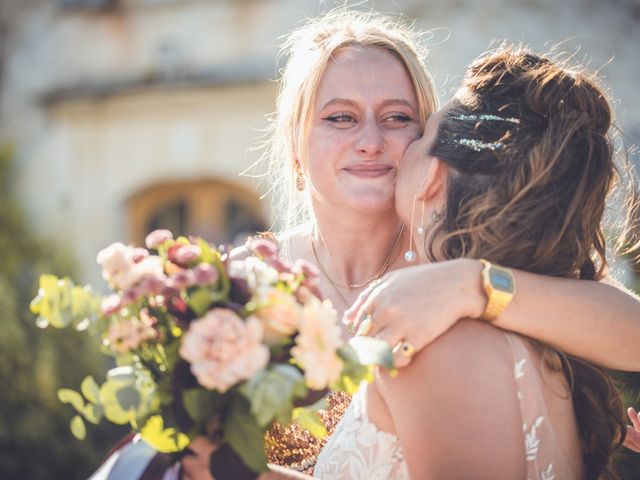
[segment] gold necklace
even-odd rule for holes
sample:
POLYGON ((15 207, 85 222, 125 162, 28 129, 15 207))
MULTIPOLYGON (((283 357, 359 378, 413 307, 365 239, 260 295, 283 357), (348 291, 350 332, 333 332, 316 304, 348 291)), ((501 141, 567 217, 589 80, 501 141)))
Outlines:
MULTIPOLYGON (((340 291, 338 287, 349 289, 360 288, 365 286, 384 275, 390 264, 391 259, 402 236, 404 229, 404 224, 403 222, 390 250, 381 267, 376 274, 366 281, 359 284, 352 284, 344 285, 334 281, 328 274, 321 263, 317 254, 313 237, 311 239, 311 246, 313 255, 316 263, 324 276, 329 282, 344 303, 347 308, 351 306, 350 305, 340 291)), ((320 238, 322 238, 321 234, 318 231, 320 238)))

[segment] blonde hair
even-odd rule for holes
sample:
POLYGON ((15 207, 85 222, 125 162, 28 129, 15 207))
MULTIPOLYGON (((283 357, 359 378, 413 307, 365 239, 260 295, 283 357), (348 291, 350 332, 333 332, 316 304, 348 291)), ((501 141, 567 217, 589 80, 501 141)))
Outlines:
POLYGON ((419 43, 419 33, 409 26, 386 16, 371 12, 361 12, 340 8, 310 20, 303 26, 286 37, 279 55, 288 58, 281 75, 275 113, 271 116, 268 130, 269 138, 264 144, 265 149, 260 161, 266 161, 268 167, 269 187, 272 203, 275 227, 286 230, 310 218, 308 195, 297 191, 295 187, 295 164, 304 145, 318 86, 331 58, 338 50, 349 47, 377 47, 389 52, 402 62, 411 78, 418 99, 419 121, 423 131, 428 114, 437 109, 437 99, 433 82, 423 62, 427 51, 419 43))

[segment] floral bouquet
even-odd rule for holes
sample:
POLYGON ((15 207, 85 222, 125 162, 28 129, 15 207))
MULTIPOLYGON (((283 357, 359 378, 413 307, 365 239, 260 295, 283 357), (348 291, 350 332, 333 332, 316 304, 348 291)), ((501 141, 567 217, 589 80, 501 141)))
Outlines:
POLYGON ((40 327, 84 329, 98 337, 104 352, 115 358, 115 367, 108 371, 102 385, 89 375, 83 381, 79 391, 63 388, 58 391, 59 401, 71 404, 78 413, 71 420, 71 432, 81 440, 86 434, 85 421, 96 424, 103 418, 117 424, 128 424, 159 452, 176 453, 176 459, 195 437, 204 435, 219 445, 210 464, 214 476, 236 478, 268 469, 262 437, 275 421, 286 425, 294 420, 317 436, 327 435, 317 411, 328 388, 354 392, 362 380, 371 380, 372 365, 392 366, 392 357, 386 342, 364 337, 343 344, 335 310, 318 293, 316 267, 301 259, 290 265, 277 255, 277 247, 265 238, 249 241, 245 258, 233 260, 224 248, 215 248, 200 238, 174 238, 168 230, 156 230, 146 237, 146 249, 115 243, 98 253, 97 260, 113 293, 105 298, 95 295, 90 287, 75 286, 70 280, 43 274, 38 294, 30 305, 40 327), (219 470, 224 465, 240 465, 243 473, 219 470))

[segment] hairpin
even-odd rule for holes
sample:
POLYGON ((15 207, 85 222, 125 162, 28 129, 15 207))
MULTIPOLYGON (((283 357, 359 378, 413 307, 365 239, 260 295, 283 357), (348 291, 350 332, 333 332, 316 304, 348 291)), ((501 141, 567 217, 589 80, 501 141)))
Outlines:
POLYGON ((467 121, 502 121, 515 124, 520 124, 520 119, 513 117, 501 117, 496 115, 490 114, 462 114, 452 117, 456 120, 467 121))
POLYGON ((455 141, 458 145, 466 146, 477 152, 484 150, 490 150, 494 151, 505 146, 502 142, 483 142, 479 140, 473 139, 462 138, 455 141))

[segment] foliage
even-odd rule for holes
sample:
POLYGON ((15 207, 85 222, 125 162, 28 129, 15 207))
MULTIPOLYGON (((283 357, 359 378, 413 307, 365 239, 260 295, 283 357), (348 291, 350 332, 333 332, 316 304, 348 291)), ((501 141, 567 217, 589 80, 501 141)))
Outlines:
POLYGON ((148 250, 115 243, 98 253, 97 259, 113 293, 104 299, 94 294, 90 288, 76 286, 69 278, 41 275, 38 292, 30 305, 40 327, 92 332, 105 353, 113 357, 118 366, 108 371, 101 385, 92 375, 84 378, 78 391, 66 388, 58 390, 58 399, 77 411, 71 422, 71 432, 81 440, 87 435, 86 422, 98 424, 103 418, 118 425, 131 425, 154 450, 177 455, 197 436, 204 435, 230 446, 229 451, 254 473, 267 469, 263 437, 276 419, 285 424, 295 420, 320 436, 326 434, 313 412, 302 407, 331 387, 354 391, 362 380, 371 378, 372 365, 393 366, 389 345, 378 340, 361 337, 351 346, 343 344, 335 310, 318 296, 316 267, 301 260, 291 265, 277 256, 275 244, 259 239, 249 244, 250 256, 232 261, 226 252, 198 238, 174 238, 168 230, 156 230, 146 238, 148 250))
POLYGON ((87 373, 98 374, 104 367, 104 359, 96 346, 85 341, 85 337, 79 333, 68 334, 53 330, 43 332, 35 326, 28 305, 40 274, 47 270, 61 275, 73 273, 72 261, 51 243, 40 240, 28 228, 23 215, 14 198, 9 193, 12 153, 8 145, 2 145, 0 149, 0 289, 0 320, 2 327, 0 338, 0 383, 3 387, 0 392, 0 478, 41 479, 57 478, 74 479, 86 478, 99 462, 116 439, 123 434, 122 429, 111 428, 91 433, 85 443, 76 442, 68 430, 72 415, 55 399, 58 387, 78 384, 87 373), (71 362, 69 352, 75 352, 71 362))

